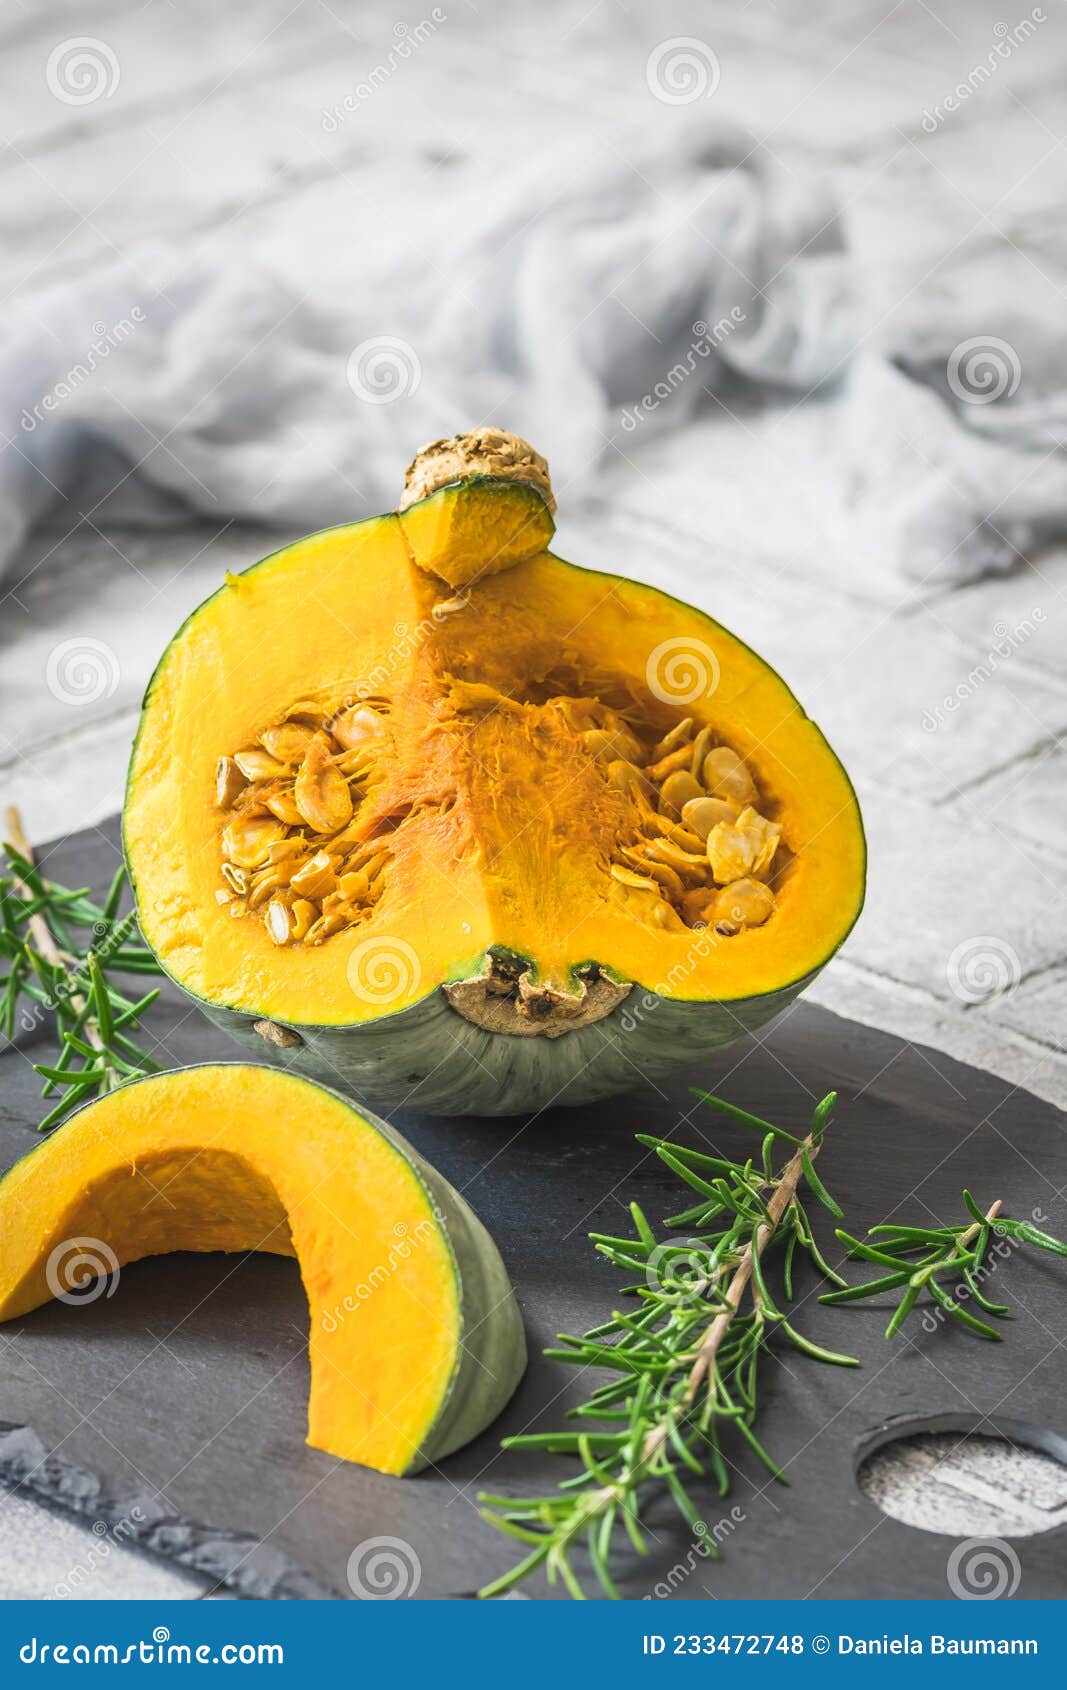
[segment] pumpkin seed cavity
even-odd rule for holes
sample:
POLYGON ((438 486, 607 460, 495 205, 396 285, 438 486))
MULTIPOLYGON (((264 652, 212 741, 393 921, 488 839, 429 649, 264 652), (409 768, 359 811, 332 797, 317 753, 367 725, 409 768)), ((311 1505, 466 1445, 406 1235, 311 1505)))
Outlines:
POLYGON ((724 937, 764 924, 775 910, 776 898, 769 884, 781 841, 782 825, 756 808, 761 799, 750 767, 734 749, 718 741, 713 727, 685 716, 658 737, 628 710, 617 710, 594 698, 557 698, 550 701, 580 738, 586 752, 600 764, 606 781, 632 798, 633 834, 620 840, 609 872, 618 886, 643 899, 644 913, 657 926, 668 930, 680 922, 691 928, 711 926, 724 937))
POLYGON ((776 898, 769 884, 782 833, 782 824, 758 811, 759 793, 750 768, 733 748, 717 742, 713 728, 684 717, 652 745, 622 715, 600 705, 595 745, 606 739, 612 747, 605 771, 606 779, 631 793, 636 814, 636 837, 621 842, 610 872, 617 882, 634 893, 655 894, 648 914, 656 925, 669 930, 676 918, 691 928, 709 926, 728 937, 765 923, 775 910, 776 898))
MULTIPOLYGON (((255 915, 277 945, 316 945, 368 918, 383 890, 389 850, 388 834, 374 838, 374 822, 361 823, 361 806, 392 743, 384 699, 327 709, 303 699, 249 744, 218 759, 216 800, 225 817, 220 838, 222 884, 215 896, 236 916, 255 915)), ((776 908, 770 881, 781 839, 782 825, 756 807, 761 800, 751 769, 732 747, 717 742, 713 728, 686 716, 662 733, 639 720, 637 712, 613 708, 596 697, 558 696, 547 700, 610 786, 628 795, 628 824, 617 840, 609 871, 620 895, 640 900, 634 911, 660 928, 710 926, 726 937, 766 923, 776 908)), ((492 688, 458 682, 453 689, 460 709, 475 714, 516 707, 492 688)))
POLYGON ((222 885, 215 896, 237 916, 254 913, 277 945, 315 945, 367 918, 381 893, 388 846, 386 838, 374 837, 374 823, 360 826, 359 809, 390 740, 385 703, 362 703, 328 712, 313 702, 301 700, 279 721, 261 731, 258 742, 219 758, 215 796, 226 817, 220 836, 222 885))

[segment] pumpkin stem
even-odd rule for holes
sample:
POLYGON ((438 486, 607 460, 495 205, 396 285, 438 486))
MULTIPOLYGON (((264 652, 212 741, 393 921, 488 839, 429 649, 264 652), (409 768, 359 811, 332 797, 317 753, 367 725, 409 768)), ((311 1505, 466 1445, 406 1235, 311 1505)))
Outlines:
POLYGON ((466 980, 445 985, 444 992, 450 1006, 471 1023, 489 1032, 524 1037, 536 1036, 554 1038, 610 1016, 631 990, 631 983, 613 981, 594 965, 572 981, 534 981, 531 971, 514 958, 491 951, 486 954, 483 972, 466 980))
POLYGON ((529 443, 511 432, 484 427, 449 438, 434 441, 421 449, 407 470, 399 509, 403 510, 442 487, 481 478, 520 482, 531 486, 538 492, 552 514, 556 509, 547 462, 529 443))

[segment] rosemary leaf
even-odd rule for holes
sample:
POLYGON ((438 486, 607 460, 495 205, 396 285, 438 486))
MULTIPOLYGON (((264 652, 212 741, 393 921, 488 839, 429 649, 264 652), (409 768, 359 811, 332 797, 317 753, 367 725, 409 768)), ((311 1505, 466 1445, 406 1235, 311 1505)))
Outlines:
POLYGON ((9 842, 4 845, 5 872, 0 873, 0 953, 11 965, 0 984, 0 1025, 7 1040, 14 1038, 21 1003, 29 1002, 34 1020, 51 1020, 60 1046, 56 1060, 35 1065, 44 1082, 43 1097, 63 1093, 37 1128, 47 1132, 79 1105, 159 1066, 128 1036, 158 994, 155 989, 134 1002, 109 977, 109 973, 156 976, 162 972, 151 953, 136 941, 136 915, 117 915, 127 879, 123 867, 116 872, 102 905, 95 903, 88 888, 66 888, 47 879, 35 862, 17 811, 7 810, 6 821, 9 842), (88 931, 88 942, 78 938, 77 930, 88 931))

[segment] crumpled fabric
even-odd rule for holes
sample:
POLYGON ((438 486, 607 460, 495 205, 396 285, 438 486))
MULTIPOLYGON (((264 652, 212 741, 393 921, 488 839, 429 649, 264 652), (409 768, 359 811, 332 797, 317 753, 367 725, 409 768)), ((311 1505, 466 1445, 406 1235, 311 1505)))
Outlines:
POLYGON ((194 252, 154 245, 33 297, 6 317, 0 336, 0 384, 9 449, 0 456, 0 569, 10 568, 27 531, 57 502, 69 500, 96 525, 185 521, 192 514, 312 529, 394 507, 400 468, 425 441, 486 422, 525 434, 550 460, 558 493, 586 481, 607 456, 681 425, 714 400, 831 401, 820 470, 851 523, 907 577, 943 582, 1004 570, 1067 527, 1067 355, 1054 335, 1004 309, 995 292, 915 295, 891 315, 855 263, 825 183, 777 168, 738 130, 686 131, 633 166, 616 160, 594 171, 541 168, 487 193, 477 216, 413 223, 405 238, 377 242, 371 230, 334 231, 284 262, 220 235, 194 252))

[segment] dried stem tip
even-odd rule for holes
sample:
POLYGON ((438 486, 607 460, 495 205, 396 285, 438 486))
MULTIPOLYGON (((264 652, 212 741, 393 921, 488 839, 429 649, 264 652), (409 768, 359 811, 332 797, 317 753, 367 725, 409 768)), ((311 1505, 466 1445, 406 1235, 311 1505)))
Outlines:
POLYGON ((444 486, 480 477, 523 482, 535 488, 551 512, 555 513, 556 503, 551 486, 547 462, 528 442, 509 432, 491 428, 480 428, 454 437, 435 441, 421 449, 407 471, 399 508, 403 510, 444 486))

